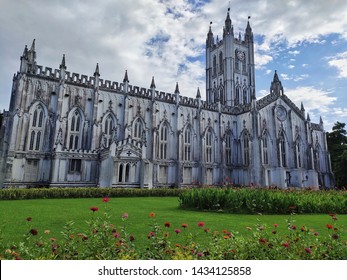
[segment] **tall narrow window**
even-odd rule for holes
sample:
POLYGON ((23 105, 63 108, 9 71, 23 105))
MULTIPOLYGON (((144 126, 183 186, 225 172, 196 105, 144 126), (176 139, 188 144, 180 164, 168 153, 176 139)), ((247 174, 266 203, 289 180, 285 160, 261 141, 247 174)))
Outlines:
POLYGON ((249 139, 248 135, 244 135, 243 140, 243 164, 246 166, 248 166, 250 162, 250 158, 249 143, 249 139))
POLYGON ((223 69, 224 71, 223 66, 223 54, 221 51, 219 54, 219 72, 222 73, 223 73, 223 69))
POLYGON ((230 165, 232 164, 231 149, 231 144, 232 139, 230 134, 227 134, 225 140, 226 138, 226 165, 230 165))
POLYGON ((70 122, 70 126, 69 135, 70 133, 69 142, 69 149, 73 149, 75 150, 80 149, 81 145, 81 121, 82 119, 80 114, 78 110, 75 110, 72 115, 70 122))
POLYGON ((37 105, 34 110, 32 117, 30 129, 31 132, 28 134, 30 138, 29 139, 29 150, 33 150, 37 151, 41 150, 42 142, 43 142, 44 124, 45 118, 44 120, 45 115, 43 107, 41 105, 37 105))
POLYGON ((268 156, 268 139, 266 135, 264 135, 262 141, 262 148, 263 160, 263 164, 267 164, 269 163, 268 156))
POLYGON ((283 134, 284 133, 282 133, 279 140, 279 160, 280 166, 285 167, 286 167, 286 151, 285 142, 285 138, 283 134))
POLYGON ((190 128, 186 128, 185 132, 184 133, 184 160, 187 161, 191 161, 192 157, 191 155, 192 151, 191 131, 191 129, 190 128))
POLYGON ((112 117, 110 116, 112 115, 108 115, 104 123, 104 145, 105 147, 109 147, 111 145, 113 136, 114 122, 112 117))
POLYGON ((118 177, 118 181, 121 182, 123 181, 123 164, 120 164, 119 168, 118 177))
POLYGON ((217 59, 216 55, 214 55, 213 60, 213 76, 216 76, 217 74, 217 59))
POLYGON ((168 141, 168 126, 165 124, 164 123, 161 127, 159 137, 159 158, 162 159, 167 159, 168 141))
POLYGON ((127 165, 126 163, 125 174, 125 182, 129 182, 129 180, 130 176, 129 178, 130 172, 130 163, 128 163, 127 165))
POLYGON ((294 156, 295 164, 296 168, 301 168, 301 153, 300 142, 298 139, 295 144, 294 151, 294 156))
POLYGON ((137 119, 134 125, 133 130, 133 138, 139 140, 141 140, 142 136, 142 130, 143 132, 142 123, 140 119, 137 119))
POLYGON ((239 105, 240 101, 240 88, 238 85, 236 88, 236 92, 234 104, 235 106, 239 105))
POLYGON ((212 134, 211 130, 208 130, 206 134, 206 148, 205 146, 206 152, 206 162, 211 163, 213 162, 213 153, 212 138, 212 134))

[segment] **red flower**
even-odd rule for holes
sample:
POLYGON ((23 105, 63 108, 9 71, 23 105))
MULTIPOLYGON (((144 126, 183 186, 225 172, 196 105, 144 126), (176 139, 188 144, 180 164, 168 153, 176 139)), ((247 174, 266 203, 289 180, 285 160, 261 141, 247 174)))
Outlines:
POLYGON ((120 238, 120 234, 119 233, 115 231, 115 232, 112 233, 115 238, 120 238))
POLYGON ((154 212, 150 212, 149 216, 152 218, 154 218, 155 217, 155 213, 154 212))
POLYGON ((176 234, 178 234, 182 231, 180 229, 176 229, 174 230, 176 234))
POLYGON ((104 197, 102 200, 102 202, 107 202, 105 203, 109 202, 110 199, 108 197, 104 197))
POLYGON ((311 252, 310 248, 305 248, 305 251, 309 254, 311 254, 311 252))
POLYGON ((155 233, 153 232, 149 232, 147 236, 148 240, 149 239, 155 236, 155 233))
POLYGON ((30 221, 31 223, 32 219, 31 217, 27 217, 26 219, 29 223, 30 221))
POLYGON ((133 235, 132 234, 129 238, 130 242, 133 242, 135 239, 133 235))
POLYGON ((98 211, 98 207, 90 207, 90 210, 94 212, 98 211))
POLYGON ((38 230, 36 229, 32 229, 29 231, 33 236, 34 234, 34 236, 38 234, 38 230))
POLYGON ((333 225, 329 224, 326 224, 326 228, 331 229, 333 229, 333 225))
POLYGON ((185 224, 181 224, 182 229, 183 228, 187 228, 188 226, 188 224, 184 223, 185 224))
POLYGON ((293 224, 290 228, 294 230, 296 230, 298 228, 294 225, 293 224))
POLYGON ((333 233, 332 238, 336 240, 337 239, 340 237, 336 234, 334 234, 333 233))
POLYGON ((197 226, 198 224, 198 227, 204 227, 205 226, 205 222, 198 222, 197 226))
POLYGON ((264 243, 262 244, 267 243, 267 240, 264 238, 260 238, 259 241, 259 243, 264 243))
POLYGON ((289 246, 289 244, 287 243, 283 243, 280 245, 286 248, 290 247, 289 246))
POLYGON ((318 232, 314 232, 314 236, 318 236, 320 234, 318 232))
POLYGON ((276 229, 278 226, 277 222, 276 224, 273 225, 276 229))
POLYGON ((170 222, 165 222, 164 225, 165 227, 170 228, 171 225, 170 222))
POLYGON ((197 255, 197 257, 203 257, 204 255, 204 253, 200 252, 198 252, 197 255))
POLYGON ((289 210, 294 210, 295 208, 295 206, 291 205, 290 207, 289 205, 289 210))

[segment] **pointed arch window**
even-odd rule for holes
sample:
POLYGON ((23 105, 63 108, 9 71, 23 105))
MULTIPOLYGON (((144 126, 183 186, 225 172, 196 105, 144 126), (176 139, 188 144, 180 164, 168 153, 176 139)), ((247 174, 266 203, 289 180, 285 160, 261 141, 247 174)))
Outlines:
POLYGON ((296 168, 300 168, 302 167, 301 160, 301 151, 300 142, 298 138, 295 143, 294 150, 294 154, 295 166, 296 168))
POLYGON ((141 140, 142 136, 143 127, 141 119, 138 118, 135 122, 133 129, 133 138, 139 140, 141 140))
POLYGON ((43 139, 42 134, 43 136, 44 132, 45 113, 44 109, 40 104, 36 106, 32 115, 31 125, 30 127, 30 131, 28 134, 30 138, 29 139, 29 145, 28 149, 33 151, 37 151, 41 150, 43 139))
POLYGON ((184 136, 184 160, 187 161, 191 161, 192 159, 192 133, 190 128, 189 127, 185 129, 184 136))
POLYGON ((215 54, 213 57, 213 76, 216 76, 217 74, 217 58, 215 54))
POLYGON ((79 110, 76 109, 72 114, 71 121, 70 119, 69 140, 69 149, 72 150, 77 150, 81 148, 81 137, 82 133, 81 129, 82 123, 82 117, 79 111, 79 110))
POLYGON ((240 88, 238 85, 236 88, 236 92, 234 104, 235 106, 239 105, 240 101, 240 88))
POLYGON ((168 153, 168 128, 167 124, 163 124, 160 129, 159 138, 159 158, 162 159, 167 159, 168 153))
POLYGON ((223 54, 221 51, 219 54, 219 72, 222 73, 224 72, 223 61, 223 54))
POLYGON ((269 160, 268 149, 269 143, 268 138, 266 134, 264 134, 262 140, 262 156, 263 164, 267 165, 268 163, 269 165, 269 160))
POLYGON ((213 162, 213 149, 212 136, 212 132, 210 128, 206 133, 205 153, 206 162, 211 163, 213 162))
POLYGON ((243 165, 248 166, 250 163, 250 148, 249 141, 250 143, 249 135, 247 134, 245 134, 242 140, 243 152, 243 165))
POLYGON ((226 165, 231 165, 232 163, 232 155, 231 157, 232 150, 231 148, 232 144, 232 138, 230 134, 227 134, 225 139, 226 143, 226 165))
POLYGON ((104 137, 104 145, 106 148, 110 146, 112 142, 113 138, 114 126, 114 121, 111 115, 108 115, 105 120, 103 129, 104 137))
POLYGON ((243 88, 243 104, 245 104, 249 103, 248 99, 247 92, 246 88, 243 88))
POLYGON ((285 138, 283 133, 281 133, 279 140, 278 151, 279 161, 279 165, 283 167, 285 167, 287 166, 286 159, 286 151, 285 138))

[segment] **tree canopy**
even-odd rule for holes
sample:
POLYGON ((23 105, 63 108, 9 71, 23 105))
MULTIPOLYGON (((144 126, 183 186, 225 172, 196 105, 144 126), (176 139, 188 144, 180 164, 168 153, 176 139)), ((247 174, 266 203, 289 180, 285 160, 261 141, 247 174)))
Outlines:
POLYGON ((347 132, 345 128, 346 124, 344 123, 336 122, 332 128, 332 132, 327 132, 327 142, 329 151, 331 157, 332 169, 335 175, 336 182, 336 186, 340 188, 347 186, 347 132))

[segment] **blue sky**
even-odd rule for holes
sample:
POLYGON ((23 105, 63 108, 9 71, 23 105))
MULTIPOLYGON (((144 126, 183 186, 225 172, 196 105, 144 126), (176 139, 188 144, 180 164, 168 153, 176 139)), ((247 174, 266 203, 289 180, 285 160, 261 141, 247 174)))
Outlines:
POLYGON ((235 35, 246 29, 248 15, 255 37, 256 85, 257 99, 267 94, 275 70, 277 70, 286 94, 298 106, 303 103, 312 121, 318 123, 321 115, 327 132, 336 121, 347 123, 347 6, 347 2, 342 0, 320 1, 279 0, 275 1, 266 0, 230 1, 218 0, 203 1, 199 0, 177 0, 173 1, 161 0, 102 0, 98 1, 38 0, 0 0, 0 109, 8 109, 13 75, 19 68, 21 56, 25 45, 30 46, 34 38, 36 39, 37 63, 43 66, 58 68, 64 53, 68 71, 92 76, 97 62, 99 63, 101 78, 121 82, 127 69, 131 84, 143 87, 149 87, 153 75, 158 90, 169 92, 173 92, 177 81, 182 95, 195 97, 198 86, 204 99, 205 93, 205 44, 206 36, 211 20, 214 35, 221 37, 226 14, 229 7, 235 35))

